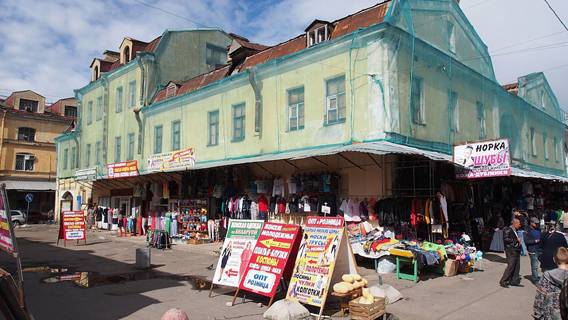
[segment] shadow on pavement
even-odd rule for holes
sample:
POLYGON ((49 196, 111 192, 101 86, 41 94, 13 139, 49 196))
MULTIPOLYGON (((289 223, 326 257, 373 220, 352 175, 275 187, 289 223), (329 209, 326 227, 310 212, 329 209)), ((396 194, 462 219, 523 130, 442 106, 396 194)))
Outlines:
MULTIPOLYGON (((23 268, 28 270, 24 274, 24 283, 26 299, 29 309, 36 319, 116 319, 125 317, 150 305, 162 302, 143 295, 147 292, 166 288, 186 286, 188 281, 187 290, 206 290, 210 287, 204 277, 180 276, 150 269, 146 271, 136 270, 134 264, 110 259, 97 255, 91 250, 83 246, 67 245, 72 248, 57 247, 54 243, 42 242, 19 238, 18 243, 22 256, 23 268)), ((4 253, 0 253, 0 262, 10 273, 15 274, 15 261, 4 253)))
POLYGON ((506 258, 501 256, 496 253, 490 252, 486 252, 488 253, 484 253, 483 258, 493 262, 501 263, 505 263, 506 265, 507 261, 506 258))

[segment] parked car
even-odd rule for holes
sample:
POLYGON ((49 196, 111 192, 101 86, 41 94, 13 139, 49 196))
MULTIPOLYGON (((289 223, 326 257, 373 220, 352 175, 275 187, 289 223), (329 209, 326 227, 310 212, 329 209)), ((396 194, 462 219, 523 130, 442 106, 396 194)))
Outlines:
POLYGON ((18 210, 10 210, 11 217, 12 223, 15 226, 23 225, 26 223, 25 219, 25 215, 22 211, 18 210))

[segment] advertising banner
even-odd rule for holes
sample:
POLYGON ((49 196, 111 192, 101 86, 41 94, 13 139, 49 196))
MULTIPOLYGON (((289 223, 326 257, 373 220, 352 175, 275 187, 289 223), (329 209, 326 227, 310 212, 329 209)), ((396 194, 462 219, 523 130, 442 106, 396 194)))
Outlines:
POLYGON ((7 196, 3 187, 0 190, 0 248, 11 255, 15 255, 16 251, 14 244, 11 223, 11 217, 7 203, 7 196))
POLYGON ((302 303, 322 308, 327 296, 327 288, 329 288, 336 263, 336 259, 343 239, 345 232, 343 226, 345 221, 340 217, 308 217, 301 242, 299 247, 295 265, 287 294, 287 299, 296 300, 302 303))
POLYGON ((239 287, 242 290, 253 292, 257 294, 269 297, 273 297, 283 275, 290 274, 293 261, 289 259, 297 248, 296 244, 300 227, 296 225, 273 223, 267 222, 264 225, 245 271, 242 275, 239 287))
POLYGON ((149 156, 147 162, 147 171, 168 171, 187 168, 195 166, 195 154, 193 148, 189 148, 184 150, 179 151, 156 154, 149 156))
POLYGON ((92 181, 96 180, 97 172, 97 167, 93 167, 93 168, 82 169, 80 170, 76 170, 75 175, 75 179, 81 181, 92 181))
POLYGON ((84 212, 80 211, 67 211, 63 213, 62 219, 63 233, 63 240, 86 240, 86 232, 84 212))
POLYGON ((138 165, 137 160, 127 161, 107 164, 108 174, 108 179, 118 178, 138 176, 138 165))
POLYGON ((459 166, 456 169, 456 178, 469 179, 506 176, 510 175, 512 170, 510 162, 509 140, 505 139, 499 140, 483 141, 459 145, 454 146, 453 162, 459 166))
POLYGON ((241 276, 244 272, 252 255, 253 248, 254 248, 263 226, 264 221, 260 220, 235 220, 231 219, 228 224, 227 233, 221 252, 221 254, 214 274, 213 283, 216 284, 231 287, 238 287, 241 276))

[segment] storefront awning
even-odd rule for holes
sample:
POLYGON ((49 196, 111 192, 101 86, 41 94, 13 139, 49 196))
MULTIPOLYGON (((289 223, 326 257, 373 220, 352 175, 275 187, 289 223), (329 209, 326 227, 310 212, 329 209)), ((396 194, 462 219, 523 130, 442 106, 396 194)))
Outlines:
POLYGON ((21 181, 7 180, 0 182, 5 184, 7 190, 13 190, 34 191, 56 191, 56 182, 44 181, 21 181))
POLYGON ((558 181, 563 182, 568 182, 568 178, 549 174, 540 173, 528 170, 521 169, 519 168, 513 167, 512 172, 512 176, 531 178, 550 180, 558 181))

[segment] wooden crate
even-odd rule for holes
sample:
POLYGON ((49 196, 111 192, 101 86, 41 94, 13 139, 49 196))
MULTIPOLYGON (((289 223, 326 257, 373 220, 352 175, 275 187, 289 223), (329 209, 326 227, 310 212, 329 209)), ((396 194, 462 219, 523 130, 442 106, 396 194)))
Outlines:
POLYGON ((375 298, 375 302, 372 304, 361 304, 357 302, 358 298, 349 302, 349 310, 352 320, 373 320, 377 319, 385 314, 385 302, 384 298, 375 298))

